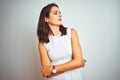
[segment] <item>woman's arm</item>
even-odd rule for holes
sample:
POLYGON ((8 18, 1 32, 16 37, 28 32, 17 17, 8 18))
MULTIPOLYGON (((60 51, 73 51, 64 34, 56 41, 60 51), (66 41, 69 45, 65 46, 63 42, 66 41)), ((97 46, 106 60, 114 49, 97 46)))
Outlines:
POLYGON ((38 46, 40 57, 41 61, 40 59, 41 63, 41 70, 43 75, 43 76, 50 75, 50 72, 52 68, 51 65, 52 67, 50 60, 48 56, 47 51, 44 45, 44 43, 40 42, 39 41, 38 46), (49 66, 49 70, 47 70, 47 74, 45 70, 44 73, 42 70, 47 68, 45 67, 48 66, 49 66))
POLYGON ((56 65, 56 70, 59 72, 63 72, 77 68, 82 67, 85 65, 86 60, 83 59, 81 47, 79 41, 79 39, 77 33, 75 29, 72 29, 71 32, 71 37, 72 51, 72 55, 73 59, 70 61, 64 64, 58 65, 56 65))
POLYGON ((50 60, 48 56, 47 51, 44 45, 44 43, 40 42, 39 41, 38 46, 40 57, 41 61, 40 59, 41 63, 41 66, 50 66, 51 64, 50 60))
POLYGON ((50 77, 61 74, 61 73, 52 74, 52 70, 53 68, 50 60, 48 56, 48 54, 46 49, 44 45, 44 43, 41 42, 38 43, 38 49, 39 49, 40 59, 42 59, 40 60, 41 61, 41 70, 44 77, 48 76, 48 77, 50 77), (52 75, 51 74, 52 74, 52 75), (49 75, 49 76, 48 75, 49 75))

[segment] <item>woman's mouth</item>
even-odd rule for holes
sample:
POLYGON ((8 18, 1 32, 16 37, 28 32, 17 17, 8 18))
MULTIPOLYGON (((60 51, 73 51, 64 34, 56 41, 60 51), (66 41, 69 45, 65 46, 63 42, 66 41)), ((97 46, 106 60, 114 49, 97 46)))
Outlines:
POLYGON ((62 21, 62 19, 58 19, 58 21, 62 21))

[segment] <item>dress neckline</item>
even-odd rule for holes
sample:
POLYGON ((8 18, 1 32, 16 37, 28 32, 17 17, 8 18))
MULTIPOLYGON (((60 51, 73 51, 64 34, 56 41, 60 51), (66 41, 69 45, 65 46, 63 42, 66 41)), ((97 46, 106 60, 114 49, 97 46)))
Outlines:
POLYGON ((61 32, 59 32, 59 34, 54 36, 52 35, 48 35, 51 37, 57 37, 61 36, 61 32))

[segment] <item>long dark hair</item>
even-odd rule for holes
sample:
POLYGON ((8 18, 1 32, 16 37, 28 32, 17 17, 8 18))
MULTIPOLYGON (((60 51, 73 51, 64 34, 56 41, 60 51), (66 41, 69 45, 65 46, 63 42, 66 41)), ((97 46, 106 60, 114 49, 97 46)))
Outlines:
MULTIPOLYGON (((49 17, 49 13, 50 13, 52 7, 54 6, 58 7, 58 5, 54 3, 50 3, 52 4, 48 4, 47 6, 43 7, 43 9, 41 11, 38 23, 37 34, 39 42, 43 42, 48 43, 49 42, 49 38, 48 37, 50 31, 51 33, 51 30, 47 22, 45 22, 45 18, 48 17, 49 17)), ((60 25, 60 29, 59 27, 61 34, 62 32, 61 36, 64 35, 68 34, 67 33, 66 31, 67 27, 66 29, 63 25, 60 25)))

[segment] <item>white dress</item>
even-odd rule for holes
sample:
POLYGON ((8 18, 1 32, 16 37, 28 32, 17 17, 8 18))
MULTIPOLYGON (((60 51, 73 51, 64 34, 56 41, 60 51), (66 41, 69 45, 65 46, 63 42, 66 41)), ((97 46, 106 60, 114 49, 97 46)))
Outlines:
MULTIPOLYGON (((60 34, 56 36, 49 36, 49 38, 50 42, 45 44, 44 44, 48 52, 48 55, 49 57, 52 61, 52 65, 57 65, 65 63, 71 60, 72 59, 72 55, 71 42, 71 28, 67 28, 67 35, 65 35, 61 36, 60 34)), ((59 75, 49 78, 45 79, 48 80, 82 80, 81 77, 81 73, 80 68, 76 68, 78 69, 72 69, 74 70, 67 71, 59 75)))

